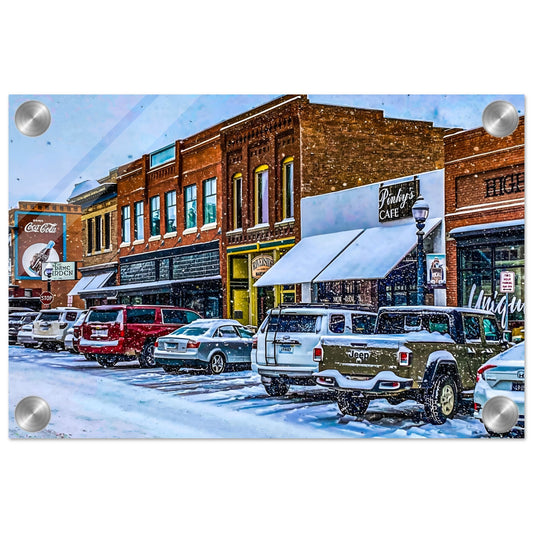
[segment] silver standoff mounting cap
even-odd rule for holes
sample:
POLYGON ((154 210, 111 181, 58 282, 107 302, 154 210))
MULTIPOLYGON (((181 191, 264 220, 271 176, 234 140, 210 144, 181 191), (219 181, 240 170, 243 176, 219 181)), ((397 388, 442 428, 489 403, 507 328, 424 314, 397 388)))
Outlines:
POLYGON ((518 126, 519 120, 519 116, 517 111, 513 105, 509 102, 501 100, 490 103, 484 110, 482 116, 482 121, 484 129, 491 135, 497 137, 505 137, 512 134, 518 126))
POLYGON ((51 411, 47 402, 41 398, 36 396, 28 396, 21 400, 17 405, 15 409, 15 419, 18 425, 24 430, 30 432, 36 432, 45 428, 49 423, 51 416, 51 411))

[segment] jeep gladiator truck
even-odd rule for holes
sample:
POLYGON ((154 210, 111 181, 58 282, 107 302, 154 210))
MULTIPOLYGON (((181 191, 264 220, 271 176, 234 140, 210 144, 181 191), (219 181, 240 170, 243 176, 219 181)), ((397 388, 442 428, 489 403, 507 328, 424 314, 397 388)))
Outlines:
POLYGON ((340 412, 353 416, 363 416, 371 399, 386 398, 393 406, 409 399, 423 404, 428 420, 434 424, 442 424, 449 418, 453 417, 461 400, 472 395, 476 380, 477 369, 488 359, 504 350, 507 346, 495 315, 487 311, 465 308, 426 306, 405 306, 399 307, 384 307, 379 310, 374 334, 363 336, 321 336, 320 347, 314 351, 315 361, 319 362, 319 371, 313 374, 317 384, 336 390, 340 412))

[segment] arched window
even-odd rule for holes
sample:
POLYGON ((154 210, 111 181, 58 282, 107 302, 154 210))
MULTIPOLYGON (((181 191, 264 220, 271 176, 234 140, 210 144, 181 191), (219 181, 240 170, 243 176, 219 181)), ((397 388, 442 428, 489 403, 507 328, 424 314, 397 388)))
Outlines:
POLYGON ((233 177, 233 229, 238 229, 242 228, 242 173, 236 173, 233 177))
POLYGON ((294 157, 288 157, 283 160, 282 165, 283 195, 283 218, 285 219, 294 218, 294 157))
POLYGON ((255 202, 255 225, 266 223, 268 223, 268 209, 269 205, 268 192, 268 165, 263 165, 255 169, 255 192, 254 196, 255 202))

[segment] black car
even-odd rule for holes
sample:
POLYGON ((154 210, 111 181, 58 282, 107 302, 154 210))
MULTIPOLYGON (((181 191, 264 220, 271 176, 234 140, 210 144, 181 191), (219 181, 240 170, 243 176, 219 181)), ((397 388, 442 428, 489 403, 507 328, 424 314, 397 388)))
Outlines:
POLYGON ((17 341, 17 335, 21 327, 34 321, 39 313, 37 312, 31 311, 29 312, 17 312, 9 314, 9 344, 15 344, 17 341))

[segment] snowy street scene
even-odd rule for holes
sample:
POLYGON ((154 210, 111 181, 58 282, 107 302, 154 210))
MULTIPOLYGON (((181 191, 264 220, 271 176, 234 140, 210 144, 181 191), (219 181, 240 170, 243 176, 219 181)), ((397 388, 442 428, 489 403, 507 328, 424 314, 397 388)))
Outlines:
POLYGON ((484 438, 488 436, 482 423, 469 414, 460 414, 440 427, 425 422, 423 408, 414 402, 406 402, 394 407, 385 400, 372 401, 363 420, 339 413, 332 393, 320 387, 295 387, 285 398, 269 398, 258 376, 250 371, 229 372, 216 377, 199 370, 183 371, 176 375, 167 374, 161 369, 141 369, 136 362, 123 362, 108 370, 80 356, 66 352, 49 352, 19 347, 10 347, 10 396, 9 400, 10 422, 9 434, 11 438, 257 438, 356 438, 360 437, 401 438, 484 438), (38 395, 49 403, 52 413, 50 422, 46 429, 37 433, 24 432, 14 421, 14 410, 17 402, 29 395, 38 395))

